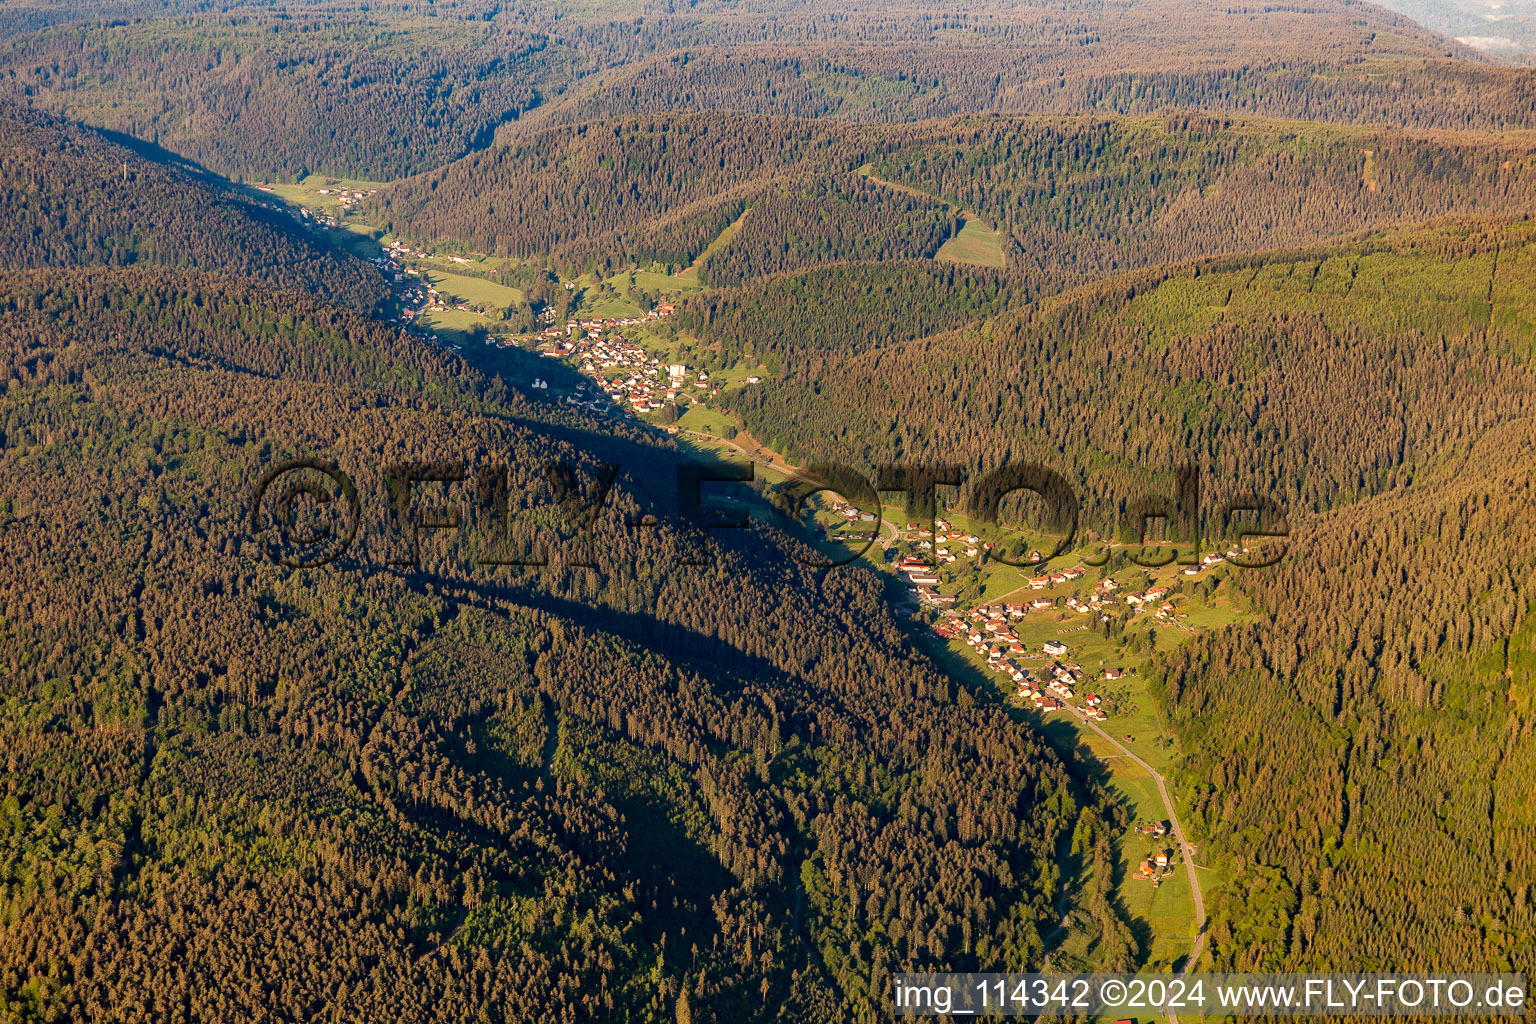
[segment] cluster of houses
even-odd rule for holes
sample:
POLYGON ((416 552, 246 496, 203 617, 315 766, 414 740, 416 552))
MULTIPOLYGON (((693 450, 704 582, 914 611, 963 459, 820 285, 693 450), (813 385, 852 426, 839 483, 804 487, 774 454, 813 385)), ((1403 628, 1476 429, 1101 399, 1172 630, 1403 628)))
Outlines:
POLYGON ((1072 582, 1083 577, 1087 573, 1085 568, 1078 566, 1047 574, 1032 576, 1029 580, 1029 587, 1033 590, 1043 590, 1052 586, 1072 582))
POLYGON ((864 511, 845 501, 835 500, 830 506, 833 513, 841 516, 849 522, 873 523, 877 517, 876 513, 864 511))
POLYGON ((466 256, 447 254, 436 254, 420 249, 415 249, 397 241, 385 244, 386 252, 392 257, 398 260, 403 260, 411 257, 422 258, 435 258, 461 265, 471 265, 476 261, 466 256))
MULTIPOLYGON (((1038 710, 1048 713, 1066 707, 1066 702, 1077 698, 1077 687, 1086 675, 1080 665, 1064 660, 1069 654, 1069 647, 1060 641, 1046 640, 1039 649, 1044 663, 1040 669, 1041 678, 1017 661, 1030 654, 1012 628, 1010 623, 1023 615, 1010 616, 990 606, 971 610, 969 624, 962 619, 945 619, 934 626, 935 633, 945 639, 959 638, 974 649, 985 652, 988 668, 1007 676, 1015 683, 1017 697, 1031 701, 1038 710)), ((1090 694, 1081 707, 1084 717, 1102 722, 1107 716, 1102 707, 1103 701, 1097 694, 1090 694)))
POLYGON ((338 228, 338 221, 332 214, 322 211, 312 211, 302 206, 299 210, 299 220, 328 228, 338 228))
POLYGON ((920 603, 927 605, 952 604, 956 599, 954 595, 940 595, 937 590, 940 580, 933 565, 926 559, 920 556, 910 555, 902 558, 896 563, 895 569, 906 577, 908 584, 913 588, 920 603))
MULTIPOLYGON (((466 312, 472 311, 467 302, 449 303, 440 291, 429 283, 422 281, 407 286, 400 294, 402 305, 402 318, 407 321, 426 311, 440 312, 450 309, 466 312)), ((405 273, 415 277, 418 272, 413 268, 407 268, 405 273)))
POLYGON ((334 195, 345 212, 349 211, 364 199, 374 194, 378 190, 374 189, 336 188, 322 188, 317 191, 322 195, 334 195))
MULTIPOLYGON (((527 341, 545 357, 578 359, 580 372, 596 380, 599 394, 589 398, 585 385, 564 399, 568 404, 589 405, 594 411, 609 412, 614 404, 637 412, 657 411, 686 391, 718 396, 721 387, 705 373, 680 364, 664 364, 621 336, 616 331, 671 316, 676 307, 664 301, 640 317, 569 319, 563 328, 554 324, 555 310, 547 308, 539 318, 550 326, 528 336, 490 335, 485 343, 503 348, 520 347, 527 341)), ((386 255, 371 260, 398 285, 408 276, 415 278, 400 289, 401 315, 396 321, 408 325, 424 312, 473 311, 467 302, 452 303, 415 268, 404 264, 409 258, 430 258, 433 254, 396 241, 385 244, 386 255)), ((328 213, 270 203, 272 210, 286 210, 306 225, 336 227, 338 221, 328 213)), ((320 188, 320 195, 335 195, 344 210, 349 210, 374 190, 320 188)), ((444 346, 443 340, 429 331, 414 330, 431 343, 444 346)), ((468 257, 449 255, 440 257, 456 264, 472 264, 468 257)), ((759 383, 761 376, 747 376, 746 383, 759 383)), ((257 186, 263 191, 272 192, 271 187, 257 186)))
POLYGON ((385 244, 385 250, 389 256, 397 260, 403 260, 411 257, 426 258, 432 255, 424 250, 414 249, 397 241, 385 244))
POLYGON ((961 556, 955 552, 963 551, 965 557, 975 558, 983 551, 991 548, 991 542, 982 542, 978 536, 956 528, 946 519, 936 518, 933 531, 916 523, 908 523, 906 538, 912 541, 916 550, 931 551, 937 562, 952 563, 961 556))
POLYGON ((718 394, 719 386, 711 381, 709 374, 678 363, 665 363, 639 346, 610 330, 668 316, 674 310, 670 304, 663 304, 650 312, 646 318, 608 318, 566 322, 566 337, 540 352, 544 356, 575 359, 581 373, 593 379, 599 391, 605 393, 611 402, 639 413, 658 410, 688 393, 718 394))
POLYGON ((570 319, 562 326, 555 324, 556 316, 554 308, 547 308, 539 315, 539 320, 549 325, 531 334, 512 335, 499 339, 503 347, 522 347, 525 343, 538 351, 541 356, 552 358, 577 358, 583 360, 583 370, 591 369, 592 360, 585 357, 600 354, 600 358, 612 360, 607 365, 643 365, 645 354, 621 336, 605 337, 605 331, 647 323, 671 314, 673 307, 664 303, 642 317, 570 319), (614 354, 615 348, 624 349, 617 358, 614 354))
MULTIPOLYGON (((290 206, 284 203, 261 201, 257 205, 274 212, 288 214, 301 224, 312 229, 323 226, 334 228, 338 226, 335 217, 322 211, 312 211, 302 206, 290 206)), ((271 187, 262 185, 255 186, 259 191, 270 193, 274 191, 271 187)))
POLYGON ((1154 887, 1160 886, 1162 879, 1173 872, 1171 853, 1166 850, 1156 850, 1147 857, 1139 866, 1135 877, 1152 881, 1154 887))
POLYGON ((1245 547, 1240 550, 1230 550, 1224 554, 1213 552, 1206 555, 1198 564, 1185 567, 1182 571, 1185 576, 1197 576, 1203 571, 1231 557, 1235 557, 1240 553, 1246 553, 1249 549, 1245 547))

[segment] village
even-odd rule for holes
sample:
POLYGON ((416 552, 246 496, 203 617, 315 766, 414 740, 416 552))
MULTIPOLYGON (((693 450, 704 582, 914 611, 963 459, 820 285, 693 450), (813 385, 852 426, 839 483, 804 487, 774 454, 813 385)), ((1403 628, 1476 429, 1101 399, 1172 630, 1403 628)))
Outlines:
MULTIPOLYGON (((338 186, 322 187, 315 190, 322 204, 335 204, 343 217, 355 210, 359 203, 377 192, 378 188, 346 187, 338 186)), ((287 212, 302 223, 312 226, 336 228, 340 225, 336 215, 323 209, 311 210, 308 206, 285 202, 281 203, 263 203, 267 208, 279 212, 287 212)), ((258 191, 269 194, 278 194, 278 188, 271 185, 259 184, 253 187, 258 191)))
MULTIPOLYGON (((559 397, 563 403, 598 413, 650 414, 719 395, 724 384, 705 371, 660 358, 623 333, 667 320, 677 311, 674 302, 662 301, 639 316, 571 316, 559 325, 555 308, 544 308, 536 318, 546 326, 531 333, 514 334, 485 330, 483 344, 501 349, 518 348, 545 358, 567 361, 591 381, 580 383, 559 397)), ((399 322, 409 324, 424 313, 475 312, 467 301, 452 302, 445 292, 427 281, 420 270, 404 263, 411 259, 437 258, 459 263, 470 263, 469 258, 453 255, 438 257, 395 241, 386 245, 388 265, 381 268, 398 282, 408 279, 397 294, 402 306, 399 322)), ((430 330, 415 331, 427 341, 462 351, 462 346, 446 342, 430 330)), ((535 375, 528 387, 535 392, 549 391, 549 379, 535 375)), ((759 383, 760 376, 748 375, 745 383, 759 383)))
MULTIPOLYGON (((511 339, 512 344, 531 342, 541 357, 564 359, 574 363, 578 371, 595 383, 594 394, 588 399, 587 384, 581 384, 564 400, 573 405, 587 404, 594 409, 605 407, 601 395, 613 406, 636 415, 674 410, 718 396, 726 385, 723 379, 680 362, 669 362, 624 335, 624 330, 659 322, 675 314, 674 303, 663 301, 640 317, 595 317, 567 319, 563 329, 553 326, 532 337, 511 339)), ((748 373, 741 383, 758 384, 762 377, 748 373)))
MULTIPOLYGON (((1245 548, 1209 553, 1195 563, 1149 569, 1125 563, 1123 550, 1109 564, 1085 547, 1049 571, 1015 566, 995 555, 1041 543, 998 534, 990 526, 941 509, 929 523, 905 522, 842 501, 815 502, 831 540, 862 541, 873 565, 887 575, 897 612, 937 643, 932 653, 959 679, 979 673, 1053 742, 1065 744, 1102 764, 1136 820, 1160 812, 1170 819, 1125 829, 1118 886, 1128 908, 1166 922, 1153 941, 1158 956, 1171 955, 1200 914, 1196 864, 1163 787, 1179 753, 1146 677, 1153 653, 1241 615, 1221 581, 1224 564, 1245 548), (1177 882, 1177 862, 1184 862, 1191 884, 1177 882)), ((676 327, 664 326, 677 309, 654 280, 641 291, 614 292, 613 280, 562 282, 568 292, 593 287, 597 299, 574 295, 569 316, 546 306, 511 330, 505 313, 526 298, 498 281, 497 263, 490 258, 429 251, 376 235, 355 250, 392 282, 396 304, 392 321, 433 346, 490 355, 497 371, 535 395, 601 416, 637 416, 729 455, 754 452, 733 442, 732 418, 711 401, 728 389, 761 382, 760 372, 745 366, 690 366, 697 341, 678 345, 676 327)), ((330 203, 288 211, 310 229, 347 242, 348 225, 337 225, 368 191, 341 187, 319 195, 330 203)))
MULTIPOLYGON (((963 608, 956 592, 940 593, 947 574, 953 580, 968 566, 985 566, 992 557, 994 543, 942 515, 935 518, 931 528, 912 521, 894 532, 886 564, 902 581, 911 607, 934 612, 931 632, 946 643, 962 644, 982 661, 986 669, 1007 679, 1012 688, 1012 700, 1046 714, 1067 709, 1090 721, 1105 722, 1112 708, 1098 692, 1089 692, 1079 700, 1079 691, 1094 680, 1113 682, 1126 675, 1123 668, 1105 663, 1090 673, 1072 657, 1070 644, 1054 637, 1030 644, 1021 639, 1018 628, 1026 622, 1057 624, 1080 615, 1084 625, 1107 623, 1116 612, 1128 620, 1144 615, 1153 623, 1179 625, 1180 614, 1172 598, 1175 582, 1130 587, 1106 571, 1090 589, 1079 584, 1093 567, 1083 564, 1021 576, 1017 590, 1000 600, 982 601, 963 608)), ((1229 551, 1208 553, 1193 565, 1167 567, 1178 579, 1197 580, 1247 549, 1236 547, 1229 551)), ((878 516, 840 499, 831 502, 830 513, 850 527, 874 523, 878 516)), ((836 535, 845 540, 871 540, 876 534, 862 529, 836 535)), ((1043 561, 1040 551, 1029 551, 1028 562, 1043 561)), ((1070 633, 1070 626, 1052 632, 1070 633)))
MULTIPOLYGON (((665 298, 646 311, 642 302, 632 315, 613 315, 599 303, 594 311, 569 315, 563 323, 553 305, 537 311, 535 331, 519 333, 498 329, 497 310, 524 302, 521 294, 488 279, 486 258, 436 251, 384 236, 376 245, 353 250, 376 266, 393 286, 398 313, 388 319, 429 344, 460 353, 473 340, 495 349, 519 349, 542 357, 567 361, 590 381, 571 386, 558 386, 550 397, 595 413, 649 416, 666 425, 689 406, 706 402, 727 387, 762 382, 757 373, 714 373, 654 354, 637 341, 634 329, 661 323, 674 314, 676 305, 665 298), (433 262, 465 267, 452 273, 433 268, 433 262)), ((363 224, 355 219, 361 202, 379 190, 375 184, 312 178, 298 185, 260 184, 253 188, 272 197, 257 200, 266 208, 286 213, 314 232, 327 232, 346 248, 363 224)), ((550 377, 537 375, 522 383, 534 394, 550 392, 550 377)), ((567 292, 576 289, 580 282, 564 282, 567 292)))
POLYGON ((1003 548, 1019 552, 1040 540, 938 508, 929 523, 889 520, 897 508, 863 509, 834 496, 818 513, 829 539, 866 542, 862 548, 889 577, 898 612, 936 641, 929 652, 958 676, 977 674, 996 685, 1007 702, 1035 719, 1042 735, 1101 764, 1137 824, 1118 843, 1120 898, 1140 913, 1168 922, 1153 942, 1173 956, 1203 916, 1195 851, 1178 826, 1166 779, 1177 764, 1178 748, 1149 679, 1155 651, 1167 650, 1202 631, 1235 621, 1244 614, 1233 598, 1228 576, 1249 549, 1240 543, 1219 546, 1198 557, 1152 566, 1136 564, 1125 546, 1099 543, 1069 553, 1048 570, 1039 550, 1029 550, 1022 566, 995 557, 1003 548), (1161 810, 1163 820, 1144 820, 1161 810))
MULTIPOLYGON (((579 372, 596 383, 595 392, 606 397, 611 404, 638 414, 659 411, 691 390, 718 395, 718 387, 712 387, 707 372, 692 372, 686 365, 663 361, 620 333, 623 329, 672 316, 675 306, 663 302, 642 317, 569 319, 563 329, 548 328, 539 340, 541 357, 574 360, 579 372)), ((581 404, 587 384, 577 385, 577 396, 567 396, 568 403, 581 404)), ((594 408, 602 406, 602 399, 594 395, 592 402, 594 408)))
MULTIPOLYGON (((1080 664, 1070 659, 1071 648, 1059 639, 1044 640, 1034 655, 1018 636, 1014 626, 1031 616, 1040 617, 1065 610, 1076 615, 1097 617, 1100 623, 1107 623, 1114 605, 1123 604, 1131 616, 1150 611, 1153 620, 1169 622, 1177 615, 1168 586, 1156 585, 1120 595, 1121 586, 1112 576, 1104 576, 1083 599, 1075 593, 1064 597, 1040 595, 1031 599, 979 605, 965 612, 947 611, 931 626, 935 635, 947 641, 957 639, 984 656, 988 668, 1015 683, 1014 699, 1032 704, 1042 714, 1067 709, 1088 675, 1080 664)), ((953 604, 953 600, 940 595, 934 566, 923 557, 908 555, 896 563, 922 603, 932 605, 953 604)), ((1086 576, 1088 567, 1081 564, 1028 578, 1028 588, 1034 593, 1071 584, 1086 576)), ((965 543, 968 557, 974 558, 991 548, 984 541, 979 549, 976 536, 953 530, 941 518, 936 525, 950 543, 965 543)), ((1109 717, 1102 696, 1090 692, 1074 710, 1087 720, 1103 722, 1109 717)), ((1226 560, 1222 553, 1207 554, 1198 565, 1184 568, 1183 573, 1193 576, 1226 560)), ((1097 679, 1115 682, 1125 674, 1122 668, 1105 666, 1098 671, 1097 679)), ((1031 559, 1039 559, 1039 552, 1031 552, 1031 559)))

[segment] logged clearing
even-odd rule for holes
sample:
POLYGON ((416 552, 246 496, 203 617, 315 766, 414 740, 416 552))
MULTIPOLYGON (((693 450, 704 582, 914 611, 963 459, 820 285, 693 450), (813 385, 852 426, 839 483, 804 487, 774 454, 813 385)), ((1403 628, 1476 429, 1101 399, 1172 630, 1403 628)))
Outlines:
POLYGON ((935 199, 956 211, 962 220, 962 228, 935 253, 934 258, 938 261, 979 265, 1000 269, 1006 265, 1001 237, 974 211, 959 209, 942 197, 881 178, 873 172, 872 165, 866 164, 857 171, 870 180, 897 191, 928 199, 935 199))
POLYGON ((698 283, 698 269, 708 257, 728 244, 738 231, 748 215, 751 213, 752 207, 748 206, 738 218, 724 228, 718 236, 710 242, 703 252, 699 254, 688 268, 675 275, 676 280, 689 283, 698 283))
POLYGON ((996 268, 1005 267, 1005 261, 1000 236, 976 216, 966 214, 961 230, 942 246, 935 255, 935 259, 940 261, 973 264, 996 268))

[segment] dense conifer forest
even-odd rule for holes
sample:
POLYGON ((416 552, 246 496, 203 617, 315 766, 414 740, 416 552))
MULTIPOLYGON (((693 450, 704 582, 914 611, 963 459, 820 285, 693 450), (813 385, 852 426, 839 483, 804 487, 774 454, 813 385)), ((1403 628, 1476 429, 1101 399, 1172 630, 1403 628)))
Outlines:
POLYGON ((891 977, 909 970, 1535 970, 1536 572, 1536 76, 1364 2, 983 3, 950 10, 903 0, 614 4, 322 0, 0 3, 0 923, 0 1021, 871 1022, 889 1019, 891 977), (897 572, 935 508, 885 509, 858 564, 824 569, 828 512, 795 506, 792 468, 944 467, 948 515, 984 515, 983 474, 1024 461, 1058 472, 1080 501, 1081 584, 1006 565, 978 538, 935 600, 1029 601, 1041 637, 1134 659, 1135 703, 1119 670, 1074 680, 1113 699, 1101 735, 1081 705, 1032 711, 933 628, 994 619, 932 605, 897 572), (1225 575, 1173 566, 1163 609, 1087 608, 1140 546, 1147 512, 1192 463, 1201 471, 1202 546, 1242 543, 1222 508, 1267 503, 1287 530, 1279 563, 1225 575), (1127 779, 1120 740, 1156 756, 1205 886, 1203 919, 1139 875, 1150 778, 1127 779), (327 565, 288 556, 334 543, 327 565))
POLYGON ((1237 7, 1211 0, 1184 0, 1169 12, 1133 2, 982 6, 948 13, 925 4, 884 0, 795 5, 708 3, 609 13, 600 8, 536 3, 313 0, 207 9, 202 3, 123 0, 108 6, 19 0, 1 12, 0 95, 154 142, 224 175, 291 178, 313 172, 383 180, 426 171, 482 146, 492 135, 636 114, 713 111, 871 122, 901 122, 979 112, 1136 114, 1173 106, 1272 116, 1433 128, 1536 128, 1536 96, 1527 73, 1484 64, 1473 51, 1376 7, 1336 0, 1237 7))
POLYGON ((23 109, 0 106, 0 267, 16 269, 99 264, 113 267, 141 263, 221 270, 254 278, 270 286, 312 292, 334 303, 368 310, 387 298, 385 283, 376 270, 317 241, 287 211, 259 205, 215 180, 172 162, 145 156, 86 129, 23 109))
POLYGON ((1214 508, 1236 493, 1260 492, 1296 512, 1318 512, 1400 487, 1466 449, 1489 428, 1528 414, 1533 393, 1530 281, 1536 244, 1531 221, 1418 228, 1378 235, 1344 247, 1205 261, 1110 279, 949 332, 836 358, 818 351, 787 357, 781 377, 730 398, 753 434, 800 461, 834 460, 868 468, 896 458, 969 466, 975 475, 1012 460, 1043 462, 1073 481, 1092 526, 1111 533, 1139 495, 1171 490, 1172 471, 1183 461, 1206 466, 1214 508))
POLYGON ((932 256, 958 228, 957 211, 972 210, 1002 234, 1005 262, 1024 291, 1043 295, 1130 269, 1211 255, 1306 245, 1379 227, 1445 217, 1535 213, 1536 148, 1524 133, 1418 133, 1171 113, 1158 119, 990 118, 886 127, 788 119, 671 115, 551 129, 394 185, 370 200, 374 219, 409 238, 453 238, 477 250, 548 261, 569 271, 654 263, 677 269, 703 257, 700 279, 722 287, 833 262, 882 262, 932 256), (739 217, 741 230, 705 257, 709 244, 739 217))
POLYGON ((11 274, 3 283, 8 552, 4 602, 9 668, 4 875, 13 915, 4 928, 5 1005, 13 1014, 151 1019, 284 1018, 318 1001, 356 1015, 428 1020, 470 1019, 484 1003, 527 1021, 577 1015, 670 1020, 679 998, 710 1006, 719 1020, 776 1012, 791 1020, 868 1018, 890 970, 1031 963, 1053 921, 1067 848, 1103 855, 1091 782, 1075 783, 1054 753, 995 707, 975 703, 901 639, 869 573, 824 577, 795 565, 784 537, 763 531, 723 544, 713 565, 688 568, 677 529, 626 530, 648 510, 672 453, 641 436, 602 436, 579 420, 548 421, 519 397, 400 334, 302 298, 184 272, 133 269, 11 274), (376 563, 294 573, 275 568, 246 528, 248 483, 278 456, 323 448, 359 473, 400 460, 483 451, 529 475, 546 459, 650 466, 596 523, 600 567, 477 571, 463 549, 441 549, 435 573, 385 568, 387 523, 368 522, 376 563), (59 495, 60 475, 84 485, 59 495))

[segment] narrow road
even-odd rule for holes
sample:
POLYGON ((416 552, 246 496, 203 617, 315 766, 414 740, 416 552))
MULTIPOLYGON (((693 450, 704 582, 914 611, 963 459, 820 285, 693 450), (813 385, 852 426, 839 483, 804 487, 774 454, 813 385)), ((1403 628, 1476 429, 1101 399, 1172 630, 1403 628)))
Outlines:
MULTIPOLYGON (((766 457, 743 446, 735 441, 701 431, 684 428, 680 430, 681 434, 728 446, 757 464, 785 475, 797 475, 798 467, 776 464, 772 461, 771 455, 766 457)), ((768 451, 765 447, 762 451, 768 451)))
MULTIPOLYGON (((799 477, 801 472, 798 467, 773 462, 771 457, 766 457, 743 446, 733 440, 729 440, 706 432, 684 428, 680 430, 681 434, 728 446, 757 464, 786 476, 799 477)), ((900 540, 900 530, 893 522, 882 515, 875 540, 882 550, 888 550, 890 546, 900 540)), ((760 451, 770 451, 763 447, 760 451)))
MULTIPOLYGON (((1180 847, 1194 903, 1197 932, 1191 951, 1179 975, 1185 975, 1192 971, 1198 959, 1206 937, 1206 915, 1194 861, 1194 848, 1188 841, 1176 814, 1176 810, 1163 777, 1148 764, 1097 724, 1083 715, 1075 706, 1071 711, 1086 725, 1146 772, 1153 779, 1169 821, 1171 832, 1180 847)), ((1170 1024, 1177 1024, 1177 1015, 1169 1010, 1168 1017, 1170 1024)))
MULTIPOLYGON (((1080 720, 1153 779, 1170 825, 1171 832, 1180 847, 1192 895, 1196 918, 1197 935, 1179 975, 1185 975, 1193 970, 1203 948, 1206 936, 1206 917, 1201 890, 1194 862, 1194 847, 1188 841, 1178 819, 1175 806, 1163 777, 1146 762, 1093 721, 1084 716, 1078 707, 1066 705, 1080 720)), ((735 442, 704 432, 684 429, 683 433, 727 445, 753 461, 781 472, 793 473, 797 471, 795 467, 780 466, 735 442)), ((899 529, 882 515, 877 540, 883 551, 900 538, 899 529), (890 532, 889 538, 885 534, 887 528, 890 532)), ((1032 589, 1026 585, 994 601, 1003 601, 1032 589)), ((1178 1024, 1177 1015, 1169 1010, 1168 1017, 1170 1024, 1178 1024)), ((1067 925, 1067 918, 1063 917, 1057 932, 1067 925)))

